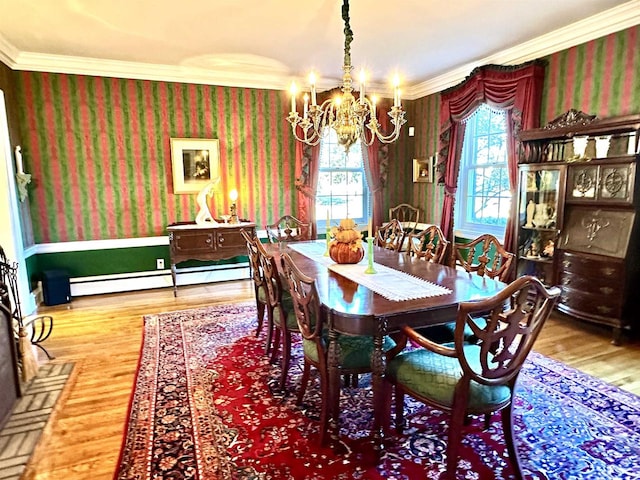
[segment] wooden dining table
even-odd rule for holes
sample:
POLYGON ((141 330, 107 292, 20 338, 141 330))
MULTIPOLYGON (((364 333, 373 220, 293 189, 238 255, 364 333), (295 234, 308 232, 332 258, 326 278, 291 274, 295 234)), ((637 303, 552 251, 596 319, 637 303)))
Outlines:
MULTIPOLYGON (((331 269, 329 259, 323 256, 325 241, 313 241, 288 244, 267 244, 267 251, 276 258, 276 264, 280 265, 279 256, 286 251, 302 272, 315 279, 321 306, 328 317, 329 335, 328 365, 329 369, 329 386, 330 436, 335 444, 339 444, 338 429, 339 402, 340 392, 339 346, 337 339, 339 335, 372 335, 374 346, 371 362, 374 416, 373 417, 372 436, 376 445, 382 445, 385 405, 384 377, 386 366, 386 358, 382 348, 384 335, 398 333, 402 326, 422 327, 455 321, 458 303, 468 301, 481 300, 493 296, 507 285, 500 281, 472 274, 443 265, 427 262, 421 259, 375 246, 373 247, 374 265, 382 265, 446 288, 450 293, 399 301, 389 299, 331 269), (300 253, 301 248, 315 252, 300 253)), ((367 266, 367 255, 361 263, 363 271, 367 266)))

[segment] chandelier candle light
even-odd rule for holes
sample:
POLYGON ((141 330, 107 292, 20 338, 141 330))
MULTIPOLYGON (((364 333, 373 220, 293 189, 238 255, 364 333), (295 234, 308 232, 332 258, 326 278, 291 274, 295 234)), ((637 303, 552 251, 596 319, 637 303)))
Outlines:
POLYGON ((297 113, 296 100, 297 87, 294 82, 291 87, 291 110, 287 118, 291 125, 293 134, 297 140, 312 146, 318 145, 327 126, 336 130, 339 143, 348 151, 350 146, 359 139, 367 146, 372 145, 376 138, 382 143, 390 143, 397 140, 402 125, 406 122, 400 99, 399 79, 397 74, 394 79, 394 102, 389 113, 393 129, 387 136, 380 131, 381 126, 376 117, 376 97, 372 96, 371 100, 365 97, 365 72, 361 71, 359 97, 357 101, 353 94, 351 71, 350 45, 353 39, 353 33, 349 24, 349 1, 343 0, 342 15, 345 26, 344 30, 345 34, 342 94, 324 101, 320 106, 316 102, 316 78, 314 72, 309 75, 310 97, 306 92, 303 97, 303 113, 302 117, 297 113))

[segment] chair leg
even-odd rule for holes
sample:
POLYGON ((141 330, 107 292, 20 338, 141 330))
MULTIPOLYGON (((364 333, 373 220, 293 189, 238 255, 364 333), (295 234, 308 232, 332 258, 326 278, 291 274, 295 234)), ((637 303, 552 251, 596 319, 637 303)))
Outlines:
POLYGON ((269 355, 273 346, 272 344, 273 340, 273 335, 275 326, 273 321, 271 312, 268 309, 267 314, 267 336, 265 348, 265 355, 269 355))
POLYGON ((256 337, 258 337, 262 329, 264 319, 265 309, 265 304, 261 302, 257 301, 257 313, 258 319, 257 317, 258 322, 256 330, 256 337))
POLYGON ((305 359, 304 363, 303 372, 300 385, 299 390, 296 401, 296 405, 300 406, 302 404, 303 398, 307 388, 310 375, 310 365, 305 359))
POLYGON ((275 363, 279 348, 280 347, 281 333, 280 329, 274 326, 274 335, 273 342, 271 348, 271 354, 270 361, 271 363, 275 363))
POLYGON ((396 430, 400 433, 404 430, 404 390, 400 386, 396 384, 394 389, 395 391, 395 422, 396 430))
POLYGON ((328 436, 329 418, 329 378, 327 370, 320 369, 321 406, 320 425, 320 445, 325 445, 328 436))
POLYGON ((507 448, 514 472, 516 480, 522 480, 523 478, 520 465, 519 458, 515 444, 515 433, 512 426, 512 404, 510 404, 501 411, 501 416, 507 448))
MULTIPOLYGON (((462 402, 458 401, 457 402, 454 396, 454 402, 451 414, 447 443, 447 465, 446 474, 448 479, 455 479, 459 453, 459 449, 462 439, 462 432, 466 417, 465 406, 462 402)), ((466 397, 464 402, 466 405, 466 397)))
POLYGON ((490 428, 492 415, 491 413, 486 413, 484 416, 484 430, 488 430, 490 428))
POLYGON ((280 390, 284 391, 288 372, 290 363, 291 345, 291 337, 288 332, 282 335, 282 343, 281 366, 280 390))

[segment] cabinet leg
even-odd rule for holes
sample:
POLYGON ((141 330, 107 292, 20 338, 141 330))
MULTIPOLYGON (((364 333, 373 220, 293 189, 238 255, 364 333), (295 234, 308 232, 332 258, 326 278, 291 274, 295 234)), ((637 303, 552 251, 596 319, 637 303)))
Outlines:
POLYGON ((611 341, 611 345, 612 344, 616 346, 620 346, 622 342, 622 328, 620 327, 614 327, 613 330, 613 336, 611 341))
POLYGON ((174 297, 177 297, 177 281, 176 266, 175 264, 171 264, 171 273, 172 277, 173 289, 174 297))

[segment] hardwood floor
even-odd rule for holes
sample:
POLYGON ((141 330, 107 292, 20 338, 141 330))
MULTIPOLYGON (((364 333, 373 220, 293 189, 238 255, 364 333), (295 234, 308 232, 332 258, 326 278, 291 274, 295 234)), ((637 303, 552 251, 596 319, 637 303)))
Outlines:
MULTIPOLYGON (((107 480, 112 478, 118 459, 128 405, 140 350, 143 314, 186 309, 213 304, 253 299, 253 286, 248 280, 179 288, 178 298, 174 298, 171 288, 129 293, 76 298, 68 305, 41 308, 39 313, 53 315, 55 324, 53 333, 44 346, 57 358, 53 362, 76 362, 74 380, 39 445, 23 479, 107 480)), ((570 319, 560 314, 555 314, 547 323, 535 346, 535 350, 640 395, 640 341, 628 341, 620 348, 610 345, 611 331, 570 319)))

